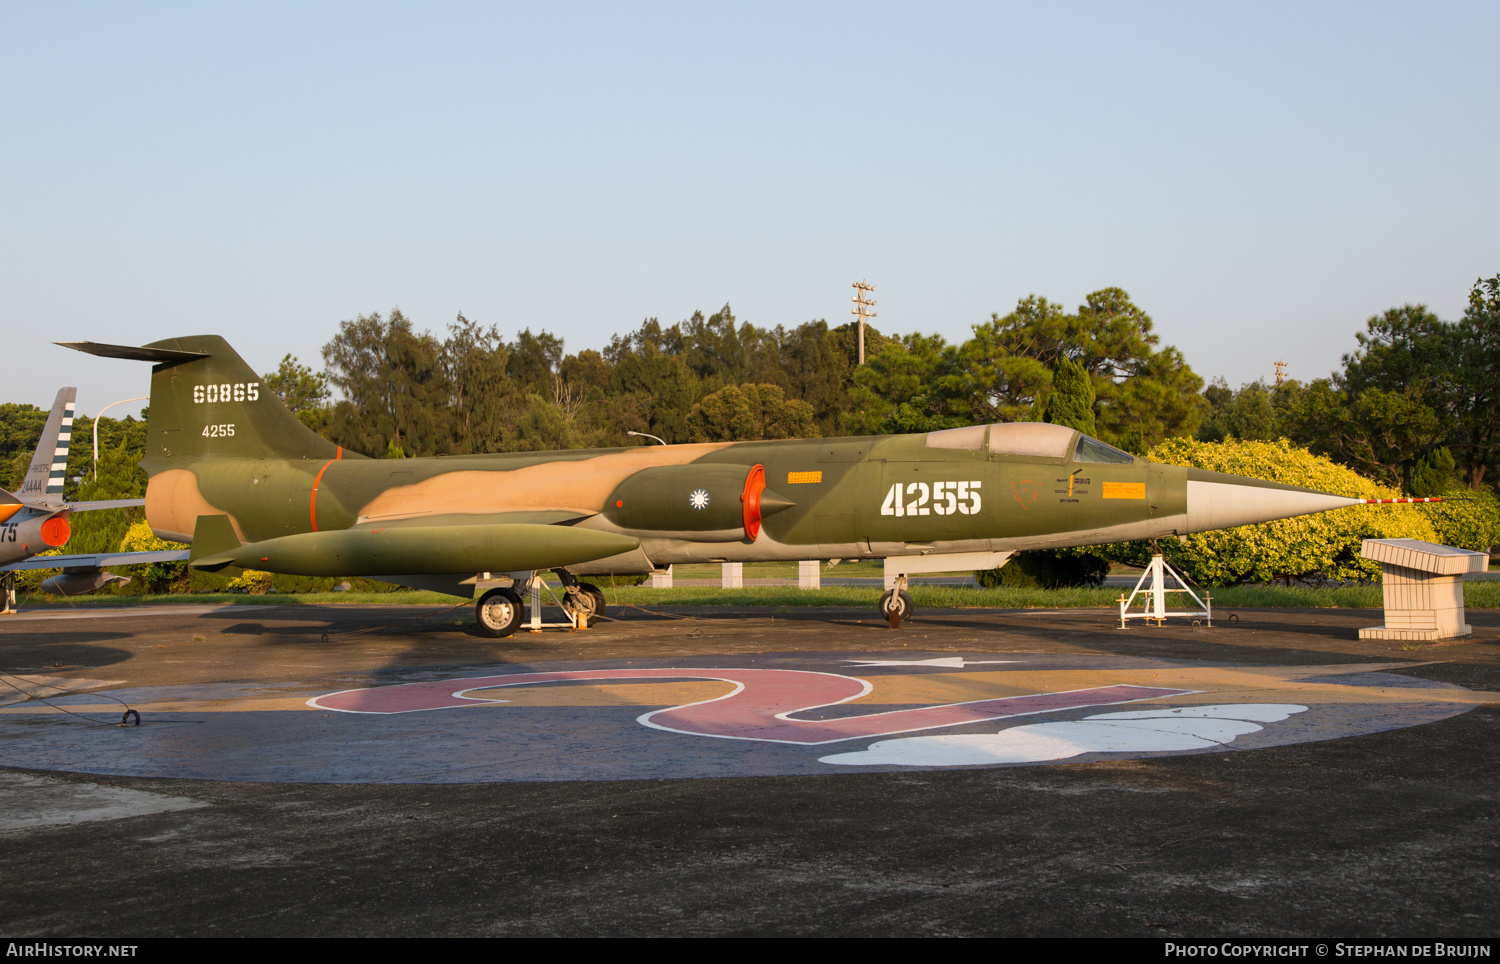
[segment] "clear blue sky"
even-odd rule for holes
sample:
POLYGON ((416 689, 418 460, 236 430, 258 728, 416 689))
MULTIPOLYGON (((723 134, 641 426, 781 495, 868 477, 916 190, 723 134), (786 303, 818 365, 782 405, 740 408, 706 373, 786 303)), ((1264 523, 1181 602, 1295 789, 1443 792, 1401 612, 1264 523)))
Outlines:
POLYGON ((544 328, 564 336, 568 350, 595 347, 653 315, 668 323, 726 303, 758 325, 847 320, 852 280, 874 282, 882 330, 939 332, 952 341, 1030 292, 1075 305, 1094 288, 1123 286, 1204 378, 1268 378, 1278 357, 1301 379, 1327 375, 1370 314, 1413 301, 1456 319, 1474 278, 1500 273, 1499 4, 1239 4, 713 5, 41 4, 0 4, 0 313, 7 372, 0 400, 47 404, 60 383, 79 383, 82 411, 147 390, 146 365, 85 358, 49 345, 64 338, 139 343, 179 334, 222 333, 262 372, 288 351, 321 368, 320 349, 343 319, 395 307, 438 333, 460 312, 505 331, 544 328))

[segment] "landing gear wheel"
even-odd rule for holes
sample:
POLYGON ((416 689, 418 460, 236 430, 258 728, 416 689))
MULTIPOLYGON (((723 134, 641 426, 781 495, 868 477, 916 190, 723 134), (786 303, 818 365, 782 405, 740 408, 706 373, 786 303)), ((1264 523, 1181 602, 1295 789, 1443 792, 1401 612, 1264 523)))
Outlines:
POLYGON ((913 600, 909 593, 904 590, 898 591, 893 589, 885 592, 879 600, 879 610, 883 618, 890 619, 893 610, 897 613, 899 620, 904 621, 910 618, 914 608, 913 600))
POLYGON ((594 600, 590 620, 606 615, 606 602, 604 594, 600 588, 593 584, 585 583, 579 583, 580 592, 589 596, 594 600))
POLYGON ((481 634, 491 637, 505 637, 514 633, 524 619, 525 610, 520 596, 510 588, 496 588, 485 593, 476 604, 476 614, 477 628, 481 634))
POLYGON ((599 613, 603 607, 601 598, 589 593, 581 583, 573 593, 566 594, 563 599, 563 605, 566 610, 584 616, 591 622, 599 613))

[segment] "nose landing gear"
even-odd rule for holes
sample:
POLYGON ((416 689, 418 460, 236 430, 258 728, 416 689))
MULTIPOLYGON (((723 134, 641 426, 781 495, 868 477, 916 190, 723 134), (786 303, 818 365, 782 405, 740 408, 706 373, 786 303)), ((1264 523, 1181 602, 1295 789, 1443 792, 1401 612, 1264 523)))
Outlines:
POLYGON ((914 608, 913 600, 906 588, 906 578, 903 576, 898 578, 896 585, 881 596, 879 603, 879 609, 883 617, 887 619, 892 629, 899 629, 903 620, 910 618, 914 608))

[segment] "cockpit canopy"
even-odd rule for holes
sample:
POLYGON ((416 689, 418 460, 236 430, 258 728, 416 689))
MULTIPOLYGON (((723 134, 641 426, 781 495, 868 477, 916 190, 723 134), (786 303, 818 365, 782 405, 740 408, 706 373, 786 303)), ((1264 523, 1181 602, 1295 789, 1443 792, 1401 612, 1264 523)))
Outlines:
POLYGON ((1065 426, 1038 422, 1017 422, 970 426, 933 432, 927 435, 926 447, 942 449, 986 450, 992 455, 1064 459, 1071 455, 1074 461, 1096 463, 1131 464, 1134 457, 1114 447, 1065 426))

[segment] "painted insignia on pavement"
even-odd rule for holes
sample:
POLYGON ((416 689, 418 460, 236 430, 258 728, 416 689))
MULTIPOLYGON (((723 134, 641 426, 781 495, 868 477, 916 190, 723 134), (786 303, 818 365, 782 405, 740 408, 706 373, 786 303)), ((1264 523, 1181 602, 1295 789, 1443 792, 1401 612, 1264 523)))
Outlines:
POLYGON ((216 684, 107 690, 54 700, 75 713, 118 716, 118 698, 141 712, 143 727, 102 732, 34 701, 0 707, 0 765, 161 777, 300 782, 450 783, 707 777, 889 771, 916 768, 1027 766, 1258 749, 1380 732, 1446 719, 1500 697, 1399 674, 1405 664, 1266 667, 1124 657, 1045 654, 839 654, 762 654, 652 660, 573 661, 440 672, 414 670, 369 672, 343 690, 305 683, 216 684))

